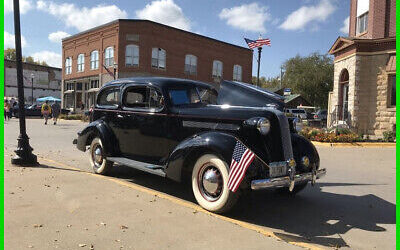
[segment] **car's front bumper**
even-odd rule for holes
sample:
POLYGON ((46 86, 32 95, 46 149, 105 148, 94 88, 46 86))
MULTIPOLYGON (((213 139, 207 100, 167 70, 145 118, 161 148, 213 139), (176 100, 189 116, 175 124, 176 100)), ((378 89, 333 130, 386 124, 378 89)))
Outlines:
POLYGON ((320 178, 324 176, 326 173, 326 169, 322 169, 318 170, 314 171, 316 172, 312 172, 301 174, 294 175, 293 179, 292 179, 288 176, 267 179, 253 180, 251 183, 251 189, 256 190, 275 188, 284 187, 290 187, 291 183, 295 185, 299 183, 302 183, 310 181, 315 184, 315 180, 320 178))

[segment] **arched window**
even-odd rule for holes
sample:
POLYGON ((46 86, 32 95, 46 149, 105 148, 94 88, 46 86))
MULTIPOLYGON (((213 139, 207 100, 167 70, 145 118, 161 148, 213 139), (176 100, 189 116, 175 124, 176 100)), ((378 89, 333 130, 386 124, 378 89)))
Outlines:
POLYGON ((105 66, 108 67, 113 66, 114 62, 114 48, 112 47, 107 47, 105 50, 105 66))
POLYGON ((213 62, 213 66, 212 77, 217 77, 221 78, 223 73, 223 63, 221 61, 215 60, 213 62))
POLYGON ((337 117, 341 120, 348 120, 349 116, 348 104, 349 100, 349 73, 347 69, 343 69, 340 74, 339 79, 339 100, 338 107, 337 111, 339 112, 337 117))
POLYGON ((187 56, 186 54, 185 60, 184 73, 188 75, 196 75, 197 73, 197 57, 193 55, 189 54, 187 56))
POLYGON ((153 68, 156 68, 165 69, 166 65, 166 52, 164 49, 160 48, 152 48, 152 57, 151 64, 153 68))
POLYGON ((91 52, 90 67, 92 70, 97 69, 98 69, 99 63, 99 54, 97 50, 95 50, 91 52))
POLYGON ((65 63, 65 74, 68 75, 66 74, 71 74, 72 72, 72 59, 73 58, 70 57, 66 58, 65 63))
POLYGON ((79 72, 83 72, 84 70, 84 54, 80 54, 78 55, 77 66, 77 71, 79 72))
POLYGON ((242 67, 239 65, 234 65, 233 70, 233 80, 236 81, 242 81, 242 67))
POLYGON ((126 46, 125 59, 125 65, 128 66, 138 66, 139 64, 139 46, 135 45, 128 45, 126 46))

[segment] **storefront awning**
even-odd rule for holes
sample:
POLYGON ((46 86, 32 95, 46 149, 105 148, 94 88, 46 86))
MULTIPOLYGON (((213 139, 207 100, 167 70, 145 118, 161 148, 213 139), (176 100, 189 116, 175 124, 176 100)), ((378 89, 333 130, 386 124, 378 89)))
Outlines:
POLYGON ((65 93, 63 94, 70 94, 74 92, 74 90, 68 90, 63 92, 65 93))

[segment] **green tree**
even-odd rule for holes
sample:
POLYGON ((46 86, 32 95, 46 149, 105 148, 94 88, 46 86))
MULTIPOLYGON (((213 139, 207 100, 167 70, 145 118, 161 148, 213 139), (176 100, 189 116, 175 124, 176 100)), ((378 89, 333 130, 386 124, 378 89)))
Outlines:
MULTIPOLYGON (((33 57, 31 56, 27 56, 29 57, 25 57, 23 61, 29 63, 36 63, 35 61, 33 57)), ((37 63, 38 64, 39 64, 41 63, 37 63)))
POLYGON ((4 58, 10 60, 16 60, 16 50, 12 48, 8 48, 4 50, 4 58))
POLYGON ((318 53, 313 53, 310 55, 305 57, 297 56, 287 60, 283 65, 285 72, 282 83, 284 87, 292 88, 292 93, 296 93, 300 94, 314 106, 326 108, 328 103, 328 94, 333 85, 333 76, 334 70, 332 58, 327 55, 323 55, 318 53))

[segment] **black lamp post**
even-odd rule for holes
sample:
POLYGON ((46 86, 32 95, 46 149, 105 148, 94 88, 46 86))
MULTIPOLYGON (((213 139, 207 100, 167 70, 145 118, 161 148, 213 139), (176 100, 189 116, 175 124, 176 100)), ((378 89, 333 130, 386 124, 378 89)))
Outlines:
POLYGON ((116 75, 117 67, 118 66, 116 62, 115 61, 113 65, 114 73, 114 81, 116 79, 116 75))
POLYGON ((34 100, 33 89, 33 81, 35 76, 32 72, 31 74, 31 92, 32 102, 32 106, 34 104, 34 100))
POLYGON ((14 14, 15 43, 16 57, 17 78, 18 86, 18 92, 19 114, 20 135, 17 140, 18 144, 17 148, 15 151, 16 155, 11 159, 11 164, 22 165, 34 165, 38 164, 36 155, 32 153, 33 148, 29 144, 29 138, 26 133, 25 113, 25 109, 23 78, 22 58, 21 51, 21 40, 20 21, 19 0, 13 0, 14 14))

